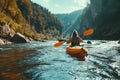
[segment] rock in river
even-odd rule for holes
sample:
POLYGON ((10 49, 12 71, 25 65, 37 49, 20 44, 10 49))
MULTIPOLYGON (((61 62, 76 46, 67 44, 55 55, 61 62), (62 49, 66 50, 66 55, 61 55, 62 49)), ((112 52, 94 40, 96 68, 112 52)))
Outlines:
POLYGON ((26 43, 30 41, 28 38, 20 33, 16 33, 12 38, 11 41, 15 43, 26 43))

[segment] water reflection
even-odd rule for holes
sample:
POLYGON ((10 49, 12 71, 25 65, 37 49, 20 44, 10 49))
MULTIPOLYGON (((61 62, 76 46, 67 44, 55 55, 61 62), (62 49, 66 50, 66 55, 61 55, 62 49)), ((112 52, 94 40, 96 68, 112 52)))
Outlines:
POLYGON ((35 64, 30 64, 22 65, 24 66, 19 65, 19 63, 21 60, 25 60, 26 59, 25 56, 28 55, 26 56, 30 55, 28 56, 33 55, 34 55, 34 50, 30 50, 18 49, 8 49, 10 50, 6 50, 0 51, 0 77, 1 75, 0 80, 21 80, 19 79, 23 80, 27 80, 26 76, 25 76, 22 74, 20 73, 24 72, 24 70, 31 68, 31 67, 37 65, 35 64), (31 54, 28 54, 29 53, 31 54))
POLYGON ((80 61, 75 57, 73 57, 68 54, 66 54, 66 50, 65 49, 67 45, 65 44, 62 46, 58 48, 54 48, 53 46, 55 42, 56 41, 50 41, 46 42, 35 42, 24 44, 16 44, 14 45, 1 47, 0 56, 0 80, 87 80, 85 79, 90 80, 113 79, 120 79, 120 59, 119 61, 120 55, 120 45, 119 45, 114 41, 92 41, 92 44, 89 44, 83 43, 84 45, 88 50, 88 56, 87 56, 85 61, 80 61))

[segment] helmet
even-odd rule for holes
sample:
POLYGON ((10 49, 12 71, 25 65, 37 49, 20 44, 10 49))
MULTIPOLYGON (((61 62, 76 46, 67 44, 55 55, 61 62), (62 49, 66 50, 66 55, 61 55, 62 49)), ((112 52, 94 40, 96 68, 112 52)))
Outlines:
POLYGON ((77 37, 78 37, 78 33, 75 29, 72 34, 72 37, 76 36, 77 37))

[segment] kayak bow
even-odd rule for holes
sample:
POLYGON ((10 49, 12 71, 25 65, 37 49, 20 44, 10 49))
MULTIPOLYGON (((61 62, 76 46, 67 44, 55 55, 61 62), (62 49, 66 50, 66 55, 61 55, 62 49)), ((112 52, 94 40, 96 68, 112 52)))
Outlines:
POLYGON ((69 55, 79 58, 81 60, 85 60, 85 56, 87 56, 87 51, 89 51, 85 48, 79 46, 76 46, 72 47, 68 47, 67 46, 66 51, 69 55))

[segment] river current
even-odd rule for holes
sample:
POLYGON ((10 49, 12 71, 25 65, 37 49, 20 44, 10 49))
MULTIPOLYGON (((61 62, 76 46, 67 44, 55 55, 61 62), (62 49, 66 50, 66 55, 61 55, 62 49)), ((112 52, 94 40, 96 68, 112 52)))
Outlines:
POLYGON ((66 53, 66 48, 67 44, 65 44, 55 49, 53 45, 58 41, 37 42, 32 42, 24 44, 16 44, 4 46, 0 47, 0 80, 119 80, 120 78, 120 44, 117 43, 117 41, 96 40, 91 40, 92 44, 87 44, 85 40, 81 45, 85 45, 83 46, 88 49, 88 55, 85 60, 86 61, 81 61, 74 57, 73 57, 66 53))

